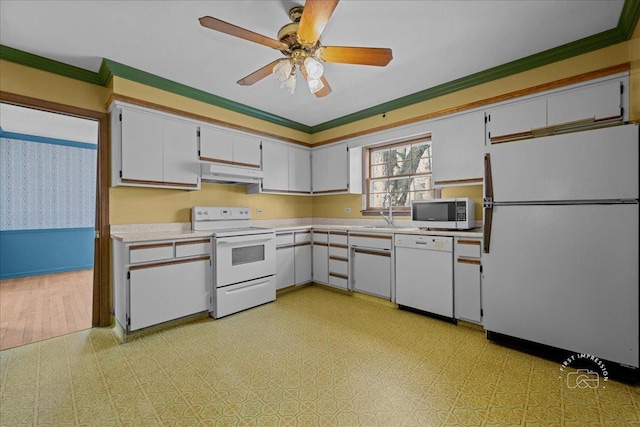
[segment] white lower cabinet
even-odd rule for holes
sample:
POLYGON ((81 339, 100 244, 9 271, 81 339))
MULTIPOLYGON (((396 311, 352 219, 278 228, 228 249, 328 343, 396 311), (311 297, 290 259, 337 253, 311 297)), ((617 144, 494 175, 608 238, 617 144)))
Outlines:
POLYGON ((289 246, 276 248, 276 289, 279 290, 294 285, 295 277, 295 253, 293 245, 289 246))
POLYGON ((212 309, 212 285, 211 238, 188 239, 125 243, 118 240, 113 240, 114 311, 118 322, 127 333, 172 320, 210 310, 212 309))
POLYGON ((454 269, 454 315, 456 319, 466 320, 477 323, 482 323, 481 284, 481 239, 465 238, 456 237, 454 244, 454 254, 455 258, 454 269))
POLYGON ((311 233, 309 229, 304 231, 288 232, 281 232, 276 234, 276 288, 277 290, 296 285, 300 285, 311 282, 312 278, 312 256, 311 233))
POLYGON ((352 252, 353 274, 353 290, 389 299, 391 299, 391 252, 374 251, 363 249, 354 249, 352 252))
POLYGON ((353 290, 385 298, 392 301, 395 296, 394 288, 392 252, 393 240, 392 235, 376 233, 362 233, 358 231, 349 233, 349 242, 352 277, 351 281, 353 290))
POLYGON ((130 322, 129 329, 133 331, 164 322, 200 312, 207 311, 209 306, 210 284, 205 280, 208 276, 207 272, 210 268, 210 262, 209 258, 181 261, 176 261, 170 264, 158 266, 150 265, 130 267, 129 300, 129 313, 130 322))

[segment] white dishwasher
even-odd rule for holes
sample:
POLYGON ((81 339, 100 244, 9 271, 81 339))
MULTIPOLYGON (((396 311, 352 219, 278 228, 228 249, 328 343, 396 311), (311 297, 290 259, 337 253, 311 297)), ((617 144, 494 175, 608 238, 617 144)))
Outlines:
POLYGON ((421 235, 395 234, 395 240, 396 304, 420 310, 453 319, 453 304, 454 300, 453 283, 453 237, 421 235))

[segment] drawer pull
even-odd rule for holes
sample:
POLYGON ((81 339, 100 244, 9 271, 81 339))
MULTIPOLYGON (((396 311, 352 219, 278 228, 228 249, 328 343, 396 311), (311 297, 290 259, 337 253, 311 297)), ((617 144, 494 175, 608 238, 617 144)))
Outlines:
POLYGON ((176 246, 182 246, 196 244, 209 244, 210 242, 210 240, 206 239, 201 239, 203 240, 186 241, 182 241, 176 242, 176 246))
POLYGON ((480 246, 481 244, 482 243, 478 240, 468 240, 460 239, 456 242, 459 244, 466 245, 471 245, 480 246))
POLYGON ((153 244, 147 244, 132 246, 131 245, 130 250, 138 250, 149 249, 165 247, 172 247, 174 243, 157 243, 153 244))
POLYGON ((155 263, 138 265, 130 266, 129 269, 130 271, 144 269, 153 268, 170 265, 186 263, 202 261, 206 261, 210 260, 210 255, 205 255, 207 256, 202 256, 197 258, 193 258, 177 260, 155 263))

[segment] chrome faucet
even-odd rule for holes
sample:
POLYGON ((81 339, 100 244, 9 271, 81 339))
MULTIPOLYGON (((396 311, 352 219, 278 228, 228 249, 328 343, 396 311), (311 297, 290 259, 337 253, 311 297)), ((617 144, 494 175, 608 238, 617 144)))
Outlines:
POLYGON ((388 215, 385 216, 385 215, 384 211, 379 212, 383 217, 390 227, 393 227, 393 217, 392 204, 393 206, 392 199, 392 195, 388 192, 384 194, 383 200, 383 204, 382 206, 384 210, 386 208, 386 204, 388 203, 388 215))

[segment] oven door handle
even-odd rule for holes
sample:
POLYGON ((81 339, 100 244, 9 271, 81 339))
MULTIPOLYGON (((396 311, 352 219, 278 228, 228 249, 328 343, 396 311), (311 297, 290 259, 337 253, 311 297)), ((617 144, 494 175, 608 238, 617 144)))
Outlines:
POLYGON ((215 239, 217 245, 229 245, 241 243, 241 244, 252 243, 257 243, 269 241, 275 239, 275 235, 268 234, 261 238, 254 235, 250 236, 242 236, 224 239, 215 239))

